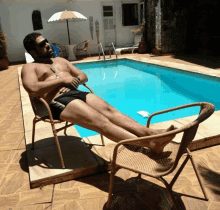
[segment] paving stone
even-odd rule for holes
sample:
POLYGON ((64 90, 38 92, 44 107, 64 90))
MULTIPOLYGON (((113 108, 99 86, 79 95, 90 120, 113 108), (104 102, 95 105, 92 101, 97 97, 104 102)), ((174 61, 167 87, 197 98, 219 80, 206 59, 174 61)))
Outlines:
POLYGON ((23 206, 21 205, 35 204, 47 202, 51 202, 52 196, 53 187, 51 186, 46 186, 41 189, 39 188, 26 191, 20 192, 20 201, 18 205, 23 206))
POLYGON ((193 210, 208 209, 209 202, 204 200, 204 196, 199 186, 184 186, 186 187, 182 188, 181 193, 182 193, 186 196, 182 196, 182 199, 184 203, 187 210, 193 210), (189 197, 192 196, 194 197, 189 197))
POLYGON ((2 209, 7 207, 14 206, 18 205, 20 198, 20 194, 18 193, 14 194, 8 195, 0 195, 0 208, 2 209))
POLYGON ((0 195, 7 195, 16 193, 24 184, 29 182, 29 177, 27 173, 23 172, 12 172, 10 173, 5 173, 4 177, 1 179, 0 186, 0 195))
POLYGON ((12 206, 1 209, 3 210, 52 210, 51 206, 53 206, 49 203, 45 203, 47 204, 36 204, 32 205, 20 206, 12 206))
POLYGON ((220 168, 219 157, 215 152, 209 151, 211 152, 206 152, 203 154, 199 155, 195 157, 195 161, 199 164, 202 165, 202 161, 204 166, 208 166, 212 171, 216 171, 216 173, 219 169, 220 168))
POLYGON ((9 165, 5 163, 0 163, 0 171, 6 171, 8 169, 9 165))
POLYGON ((83 210, 89 210, 87 209, 94 210, 103 210, 103 207, 107 201, 107 197, 101 197, 99 198, 87 199, 83 199, 77 200, 77 204, 78 202, 79 204, 83 210))
POLYGON ((88 186, 82 186, 78 187, 80 194, 80 199, 84 199, 93 198, 107 196, 108 194, 108 193, 101 190, 94 186, 90 186, 92 185, 88 186))
POLYGON ((80 197, 80 192, 78 188, 72 188, 70 189, 55 189, 54 194, 53 200, 54 202, 61 201, 61 200, 65 202, 65 201, 69 201, 77 199, 81 198, 80 197))
POLYGON ((211 201, 209 206, 209 210, 219 210, 220 208, 220 202, 211 201))
POLYGON ((1 142, 0 146, 0 150, 6 150, 17 149, 20 144, 20 143, 23 139, 24 135, 24 133, 13 133, 9 132, 11 133, 7 133, 4 135, 4 139, 1 142))
MULTIPOLYGON (((79 203, 75 200, 65 200, 67 201, 61 200, 63 201, 54 201, 52 205, 52 209, 55 210, 68 210, 70 209, 75 210, 83 210, 83 209, 79 203)), ((88 210, 90 209, 89 207, 88 210)), ((90 205, 92 205, 91 203, 90 205)))

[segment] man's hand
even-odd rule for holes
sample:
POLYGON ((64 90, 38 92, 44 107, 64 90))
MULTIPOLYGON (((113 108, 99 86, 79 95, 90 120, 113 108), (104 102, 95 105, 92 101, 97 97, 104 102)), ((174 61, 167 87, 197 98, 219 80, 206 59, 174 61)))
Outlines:
POLYGON ((65 76, 67 77, 63 77, 63 81, 64 85, 69 86, 71 86, 77 89, 79 85, 80 81, 76 78, 71 76, 65 76))
POLYGON ((64 87, 62 87, 59 91, 60 93, 64 93, 69 91, 71 89, 64 87))

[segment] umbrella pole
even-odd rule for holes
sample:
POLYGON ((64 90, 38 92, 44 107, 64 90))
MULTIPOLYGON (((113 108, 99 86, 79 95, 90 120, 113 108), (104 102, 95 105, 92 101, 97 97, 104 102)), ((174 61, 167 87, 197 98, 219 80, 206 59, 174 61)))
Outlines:
POLYGON ((72 45, 70 44, 70 40, 69 31, 68 20, 66 20, 67 22, 67 28, 69 41, 69 45, 72 45))

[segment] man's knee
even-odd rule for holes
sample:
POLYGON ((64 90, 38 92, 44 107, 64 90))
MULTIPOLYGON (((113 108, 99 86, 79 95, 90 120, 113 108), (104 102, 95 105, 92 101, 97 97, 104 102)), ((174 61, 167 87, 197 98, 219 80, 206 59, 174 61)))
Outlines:
POLYGON ((98 132, 102 134, 106 132, 108 130, 112 123, 107 119, 109 118, 103 117, 99 118, 97 121, 97 123, 95 123, 96 128, 98 132))

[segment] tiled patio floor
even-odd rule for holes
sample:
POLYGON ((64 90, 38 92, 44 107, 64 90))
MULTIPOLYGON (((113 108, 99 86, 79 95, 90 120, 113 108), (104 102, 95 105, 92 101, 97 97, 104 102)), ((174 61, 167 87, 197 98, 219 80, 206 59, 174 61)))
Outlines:
MULTIPOLYGON (((49 185, 41 188, 30 189, 29 175, 27 161, 27 156, 24 139, 24 130, 19 89, 17 73, 18 67, 23 65, 10 66, 8 70, 0 71, 1 84, 0 99, 0 209, 6 210, 13 209, 11 210, 54 209, 77 209, 93 210, 103 209, 107 199, 109 179, 109 173, 104 173, 61 183, 49 185)), ((203 196, 190 163, 186 167, 174 186, 175 195, 182 209, 210 209, 208 210, 220 209, 220 149, 219 145, 192 152, 210 201, 202 201, 203 196), (192 198, 194 196, 199 198, 192 198)), ((165 189, 160 183, 148 177, 136 178, 137 174, 129 172, 125 170, 120 170, 116 175, 116 183, 114 189, 117 193, 113 200, 114 209, 171 209, 170 200, 165 189)), ((180 63, 186 64, 186 61, 178 60, 167 56, 150 58, 150 55, 141 55, 136 54, 135 56, 142 59, 144 57, 158 61, 180 63)), ((200 66, 202 70, 214 71, 218 74, 218 69, 210 69, 200 66)), ((192 65, 196 67, 200 67, 196 64, 192 65)), ((166 178, 170 181, 170 175, 166 178)))

